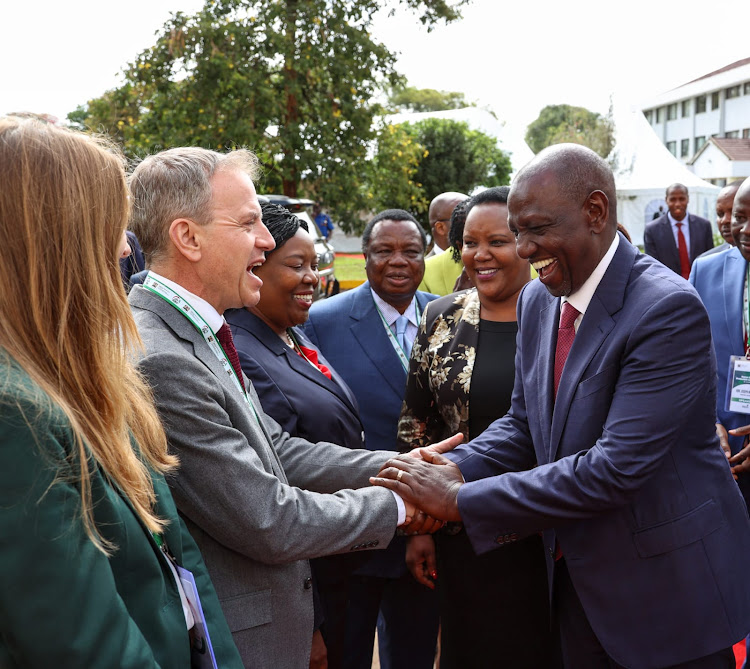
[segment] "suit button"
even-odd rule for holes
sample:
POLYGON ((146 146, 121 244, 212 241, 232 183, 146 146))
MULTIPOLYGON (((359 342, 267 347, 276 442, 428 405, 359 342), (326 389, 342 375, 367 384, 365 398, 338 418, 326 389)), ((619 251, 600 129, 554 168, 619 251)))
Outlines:
POLYGON ((307 577, 304 581, 304 589, 310 589, 312 586, 312 579, 311 577, 307 577))
POLYGON ((549 547, 548 551, 550 556, 553 557, 554 557, 554 551, 553 547, 549 547))

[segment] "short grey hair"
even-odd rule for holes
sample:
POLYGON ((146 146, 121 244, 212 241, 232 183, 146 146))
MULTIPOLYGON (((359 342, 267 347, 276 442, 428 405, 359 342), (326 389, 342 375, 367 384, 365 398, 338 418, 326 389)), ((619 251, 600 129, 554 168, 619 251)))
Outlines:
POLYGON ((169 227, 176 218, 187 218, 201 225, 207 224, 211 221, 212 179, 218 172, 236 170, 245 173, 254 181, 260 173, 258 158, 251 152, 242 148, 225 154, 198 147, 183 147, 170 149, 144 158, 135 168, 129 178, 131 207, 129 227, 139 240, 148 264, 165 256, 169 248, 169 227))

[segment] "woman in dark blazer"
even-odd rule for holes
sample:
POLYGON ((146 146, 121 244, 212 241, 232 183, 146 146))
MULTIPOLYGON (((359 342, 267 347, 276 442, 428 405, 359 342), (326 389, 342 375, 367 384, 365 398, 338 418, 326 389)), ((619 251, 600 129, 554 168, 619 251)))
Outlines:
POLYGON ((187 587, 180 584, 174 570, 185 568, 194 576, 218 666, 240 669, 242 665, 198 549, 179 518, 163 474, 175 467, 147 387, 129 360, 139 341, 118 270, 128 209, 123 160, 92 138, 32 119, 0 118, 0 371, 0 667, 7 668, 165 668, 210 667, 198 607, 180 598, 187 587))
MULTIPOLYGON (((463 230, 451 230, 451 237, 462 239, 461 255, 468 277, 476 288, 445 296, 427 305, 412 351, 405 398, 399 423, 399 440, 404 449, 428 445, 459 431, 468 439, 474 438, 508 410, 514 381, 515 338, 517 333, 516 308, 517 297, 530 276, 530 265, 516 254, 514 238, 508 227, 507 187, 487 189, 469 201, 463 230)), ((499 666, 517 669, 555 666, 550 628, 546 568, 541 537, 533 537, 477 557, 464 530, 453 523, 436 535, 437 561, 432 537, 411 537, 406 559, 416 579, 431 588, 437 583, 441 621, 441 669, 467 669, 499 666)))
MULTIPOLYGON (((364 434, 355 397, 341 377, 335 372, 298 326, 306 321, 318 281, 316 252, 306 224, 280 205, 261 203, 263 220, 277 243, 274 250, 266 253, 266 262, 254 272, 263 280, 259 302, 255 307, 228 311, 224 316, 230 325, 242 368, 253 384, 265 412, 276 420, 285 431, 313 442, 326 441, 350 448, 364 448, 364 434)), ((342 666, 342 658, 349 574, 368 558, 360 555, 339 555, 311 560, 316 590, 316 620, 311 667, 320 666, 327 650, 327 662, 330 669, 342 666)))

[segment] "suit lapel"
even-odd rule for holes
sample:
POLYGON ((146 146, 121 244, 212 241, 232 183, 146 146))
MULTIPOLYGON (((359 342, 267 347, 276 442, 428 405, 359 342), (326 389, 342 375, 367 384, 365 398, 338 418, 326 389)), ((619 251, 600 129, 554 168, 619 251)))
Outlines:
POLYGON ((542 424, 542 434, 544 441, 544 452, 548 454, 550 462, 553 456, 550 450, 550 441, 553 412, 554 382, 554 362, 557 333, 559 327, 560 299, 550 297, 550 301, 546 308, 542 309, 539 314, 538 342, 537 359, 539 367, 537 395, 539 403, 539 414, 542 424))
POLYGON ((734 248, 725 253, 723 282, 724 288, 723 292, 724 308, 727 330, 733 353, 738 355, 744 353, 743 316, 742 312, 744 299, 743 292, 746 266, 746 262, 738 250, 734 248))
POLYGON ((375 305, 370 290, 368 281, 359 288, 359 292, 350 312, 350 317, 352 321, 351 332, 367 356, 388 384, 399 397, 403 396, 406 377, 406 373, 384 330, 384 325, 375 305))
POLYGON ((585 371, 615 325, 615 320, 611 317, 622 308, 625 292, 637 250, 621 236, 618 248, 613 258, 593 296, 582 320, 567 359, 560 382, 553 412, 550 442, 550 462, 555 459, 572 400, 585 371))
POLYGON ((671 258, 672 266, 677 267, 679 272, 680 263, 679 253, 671 223, 668 217, 665 215, 661 229, 663 247, 671 258))
MULTIPOLYGON (((160 297, 140 287, 136 287, 130 297, 130 301, 134 306, 148 310, 157 315, 178 337, 192 344, 194 356, 207 367, 226 391, 244 402, 239 390, 198 331, 186 317, 160 297)), ((272 454, 274 474, 286 482, 283 468, 273 445, 271 437, 261 419, 262 408, 259 399, 245 377, 245 382, 253 407, 247 406, 247 411, 253 414, 252 418, 248 421, 252 427, 262 434, 272 454)))

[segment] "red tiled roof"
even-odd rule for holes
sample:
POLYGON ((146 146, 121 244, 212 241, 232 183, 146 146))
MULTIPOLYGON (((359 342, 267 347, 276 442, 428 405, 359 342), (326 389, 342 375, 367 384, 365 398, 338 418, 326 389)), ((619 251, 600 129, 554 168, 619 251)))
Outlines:
POLYGON ((683 85, 683 86, 718 74, 750 63, 750 57, 740 60, 709 73, 690 81, 683 85))
POLYGON ((750 161, 750 138, 711 138, 710 141, 714 143, 730 160, 737 161, 750 161))

